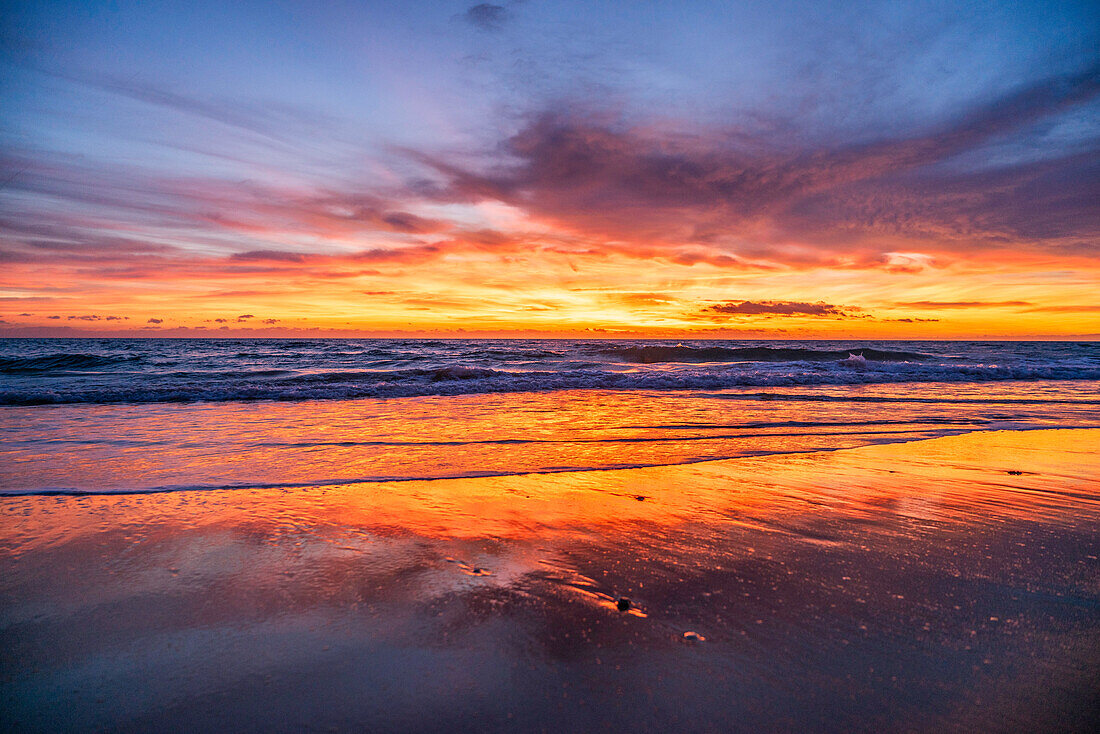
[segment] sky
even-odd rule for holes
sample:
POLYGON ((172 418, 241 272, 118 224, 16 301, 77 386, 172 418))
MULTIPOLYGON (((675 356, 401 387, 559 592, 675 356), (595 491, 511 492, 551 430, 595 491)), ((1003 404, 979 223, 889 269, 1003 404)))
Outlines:
POLYGON ((1095 2, 539 2, 130 2, 82 3, 4 2, 0 34, 0 335, 297 336, 645 336, 675 338, 1100 338, 1100 5, 1095 2))

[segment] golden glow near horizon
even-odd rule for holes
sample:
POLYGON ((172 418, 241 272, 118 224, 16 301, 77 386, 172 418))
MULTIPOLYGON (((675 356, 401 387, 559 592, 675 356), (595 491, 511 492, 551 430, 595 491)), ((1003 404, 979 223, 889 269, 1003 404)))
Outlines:
MULTIPOLYGON (((964 260, 907 267, 732 267, 704 262, 676 263, 674 251, 662 250, 646 259, 577 243, 575 253, 518 240, 503 252, 470 250, 450 242, 455 251, 417 252, 395 265, 365 267, 352 256, 333 253, 299 261, 271 259, 242 268, 230 258, 157 260, 115 275, 77 263, 14 263, 3 274, 0 311, 9 333, 129 333, 140 335, 195 333, 283 336, 301 333, 364 335, 446 333, 491 336, 640 336, 754 338, 839 338, 1094 337, 1100 334, 1100 309, 1095 304, 1100 281, 1095 263, 1021 257, 993 263, 964 260)), ((373 251, 365 237, 356 251, 373 251)))

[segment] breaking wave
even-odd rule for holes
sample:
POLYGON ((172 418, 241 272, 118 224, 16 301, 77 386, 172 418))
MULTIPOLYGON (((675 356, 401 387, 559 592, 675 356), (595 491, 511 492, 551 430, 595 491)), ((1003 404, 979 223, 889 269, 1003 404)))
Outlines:
POLYGON ((751 347, 740 348, 651 345, 637 346, 615 347, 602 350, 603 354, 622 362, 638 364, 680 363, 751 362, 821 362, 838 361, 855 358, 873 362, 901 362, 926 361, 931 355, 901 351, 891 351, 862 347, 838 350, 824 350, 805 348, 751 347))
POLYGON ((30 357, 0 357, 0 374, 26 374, 81 370, 89 370, 117 365, 129 362, 138 362, 142 358, 135 356, 115 356, 78 353, 57 353, 30 357))
POLYGON ((215 402, 265 400, 287 401, 379 397, 440 396, 587 389, 662 391, 901 383, 1100 380, 1100 345, 1094 343, 764 341, 686 342, 627 340, 421 340, 377 339, 319 340, 0 339, 0 405, 91 403, 215 402))
POLYGON ((590 389, 669 391, 680 390, 718 390, 743 387, 773 387, 899 383, 1070 380, 1100 381, 1100 366, 1078 365, 1018 366, 924 364, 917 362, 865 362, 861 360, 846 360, 807 367, 797 365, 733 366, 619 372, 595 369, 508 371, 477 367, 412 368, 395 370, 316 372, 283 376, 279 373, 265 377, 211 373, 206 380, 162 375, 105 384, 77 382, 25 385, 18 389, 0 389, 0 405, 29 405, 59 403, 126 403, 275 400, 302 400, 429 396, 590 389))

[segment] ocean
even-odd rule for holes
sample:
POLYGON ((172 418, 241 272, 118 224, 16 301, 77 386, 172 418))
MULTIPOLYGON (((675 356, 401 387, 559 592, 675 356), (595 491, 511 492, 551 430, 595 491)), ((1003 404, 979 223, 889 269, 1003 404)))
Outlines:
POLYGON ((1100 381, 1100 344, 1067 342, 942 342, 746 341, 726 342, 501 340, 189 339, 0 339, 0 405, 91 403, 219 402, 245 400, 300 400, 538 392, 573 389, 676 391, 772 387, 937 383, 970 384, 1011 381, 1041 385, 1100 381))
POLYGON ((1100 587, 1100 346, 1085 343, 931 342, 730 342, 443 340, 11 340, 0 342, 0 729, 7 731, 394 731, 1096 731, 1100 587))
POLYGON ((1061 342, 501 340, 187 339, 12 339, 0 341, 0 420, 4 426, 0 494, 133 492, 334 485, 368 482, 598 470, 693 463, 748 456, 820 451, 916 440, 981 430, 1100 427, 1100 344, 1061 342))

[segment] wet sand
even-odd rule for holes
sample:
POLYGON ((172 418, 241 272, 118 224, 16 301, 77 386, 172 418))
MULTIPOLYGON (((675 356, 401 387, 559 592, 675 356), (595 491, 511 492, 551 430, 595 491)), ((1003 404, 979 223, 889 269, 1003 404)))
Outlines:
POLYGON ((276 489, 0 498, 0 728, 6 731, 761 731, 1089 731, 1100 723, 1100 429, 981 432, 905 443, 654 468, 276 489))

